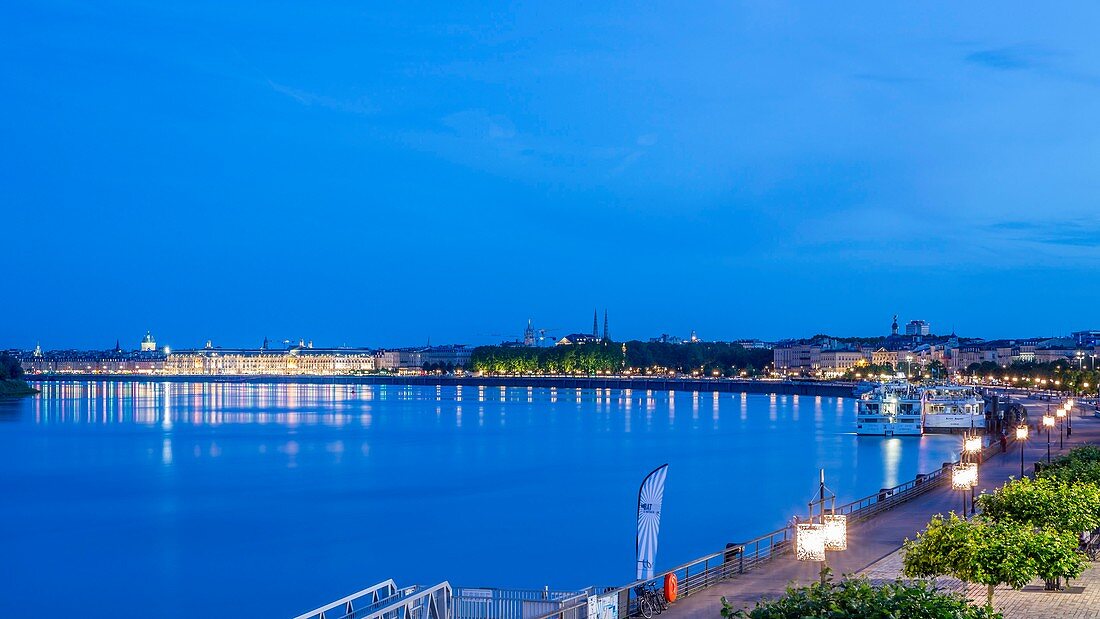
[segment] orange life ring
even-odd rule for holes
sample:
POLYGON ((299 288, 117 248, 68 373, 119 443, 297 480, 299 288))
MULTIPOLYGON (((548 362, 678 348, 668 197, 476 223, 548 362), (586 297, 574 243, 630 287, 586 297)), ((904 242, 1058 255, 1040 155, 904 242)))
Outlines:
POLYGON ((678 597, 678 580, 675 574, 671 573, 665 576, 664 583, 664 596, 669 603, 675 602, 678 597))

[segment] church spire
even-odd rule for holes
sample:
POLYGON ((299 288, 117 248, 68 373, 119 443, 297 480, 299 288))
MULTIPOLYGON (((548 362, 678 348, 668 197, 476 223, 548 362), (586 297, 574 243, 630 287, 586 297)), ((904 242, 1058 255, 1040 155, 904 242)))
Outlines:
POLYGON ((598 323, 598 311, 594 307, 592 338, 599 338, 598 323))
POLYGON ((608 316, 606 308, 605 309, 604 317, 603 334, 603 341, 610 341, 609 331, 608 316))

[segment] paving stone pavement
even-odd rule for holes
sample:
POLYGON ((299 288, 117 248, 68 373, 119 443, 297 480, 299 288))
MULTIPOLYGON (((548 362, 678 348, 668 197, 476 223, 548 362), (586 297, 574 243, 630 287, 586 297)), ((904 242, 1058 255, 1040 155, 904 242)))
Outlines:
MULTIPOLYGON (((1081 592, 1048 592, 1043 590, 1043 581, 1036 580, 1021 590, 1016 590, 1006 587, 998 587, 994 594, 994 608, 1003 613, 1006 619, 1100 619, 1100 563, 1093 562, 1080 578, 1071 582, 1069 590, 1081 592)), ((875 563, 861 573, 874 581, 893 581, 900 576, 902 564, 902 553, 898 551, 875 563)), ((952 578, 940 578, 935 580, 937 587, 962 593, 978 604, 985 604, 986 589, 984 585, 968 585, 952 578)))

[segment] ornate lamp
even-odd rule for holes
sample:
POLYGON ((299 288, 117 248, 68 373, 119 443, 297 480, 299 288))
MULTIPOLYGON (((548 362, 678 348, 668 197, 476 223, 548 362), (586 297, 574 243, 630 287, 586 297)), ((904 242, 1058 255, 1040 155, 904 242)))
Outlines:
POLYGON ((811 523, 797 524, 796 535, 796 556, 798 561, 812 561, 825 562, 826 541, 825 525, 811 523))
POLYGON ((823 515, 824 539, 825 550, 832 551, 842 551, 847 549, 847 530, 846 515, 831 514, 823 515))
POLYGON ((1064 408, 1060 408, 1056 410, 1055 414, 1058 419, 1062 419, 1062 418, 1066 417, 1067 412, 1064 408))
POLYGON ((1029 427, 1025 424, 1017 427, 1015 433, 1017 442, 1020 442, 1020 478, 1023 479, 1025 475, 1024 468, 1024 443, 1027 439, 1029 434, 1029 427))
POLYGON ((977 465, 973 463, 960 463, 953 467, 951 483, 953 489, 961 490, 971 488, 977 486, 977 465))
POLYGON ((1055 425, 1055 418, 1050 415, 1044 415, 1042 418, 1042 425, 1045 427, 1050 428, 1055 425))
POLYGON ((982 448, 982 439, 979 437, 971 437, 965 439, 964 444, 964 450, 968 453, 974 453, 980 451, 982 448))

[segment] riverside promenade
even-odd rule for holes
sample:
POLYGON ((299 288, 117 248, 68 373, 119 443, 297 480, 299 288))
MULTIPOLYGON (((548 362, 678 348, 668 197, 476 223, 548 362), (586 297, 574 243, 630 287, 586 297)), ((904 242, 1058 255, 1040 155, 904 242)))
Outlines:
MULTIPOLYGON (((962 511, 962 494, 944 484, 905 503, 848 527, 848 550, 828 553, 829 566, 835 575, 862 573, 875 566, 874 576, 881 578, 900 567, 899 549, 906 538, 914 538, 935 514, 962 511)), ((788 584, 810 584, 818 579, 819 563, 797 561, 790 552, 735 578, 707 588, 673 604, 663 615, 669 619, 715 619, 719 616, 723 596, 736 607, 750 608, 757 600, 782 594, 788 584)), ((1018 592, 1016 596, 1035 595, 1038 599, 1028 599, 1026 604, 1017 601, 1013 609, 1028 609, 1020 614, 1013 614, 1006 608, 1005 619, 1021 619, 1035 617, 1100 617, 1100 577, 1096 577, 1094 587, 1087 587, 1082 594, 1061 594, 1018 592), (1061 597, 1072 598, 1068 604, 1092 608, 1094 614, 1063 614, 1057 609, 1068 603, 1061 597)), ((996 453, 980 465, 978 492, 998 487, 1011 477, 1020 477, 1020 444, 1010 444, 1007 453, 996 453)), ((1090 415, 1082 417, 1079 409, 1072 418, 1073 434, 1060 450, 1058 433, 1053 433, 1051 453, 1055 456, 1081 444, 1100 444, 1100 420, 1090 415)), ((1038 435, 1032 422, 1031 438, 1022 446, 1026 473, 1033 473, 1033 463, 1047 458, 1046 433, 1038 435)), ((1025 400, 1033 421, 1041 416, 1046 404, 1025 400)), ((975 599, 984 600, 984 588, 975 599)), ((998 597, 1007 590, 999 588, 998 597)))

